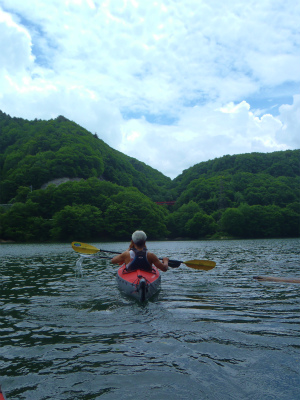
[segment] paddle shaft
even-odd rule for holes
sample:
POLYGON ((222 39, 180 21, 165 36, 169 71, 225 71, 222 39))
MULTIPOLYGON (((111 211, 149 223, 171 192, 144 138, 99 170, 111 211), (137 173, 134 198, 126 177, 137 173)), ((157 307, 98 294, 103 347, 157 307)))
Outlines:
MULTIPOLYGON (((214 262, 206 260, 199 260, 185 261, 175 260, 169 259, 168 263, 171 268, 178 268, 182 263, 188 266, 188 267, 195 268, 195 266, 199 266, 197 267, 203 266, 207 267, 206 269, 208 270, 213 268, 216 264, 214 262), (191 265, 194 264, 194 267, 191 265)), ((122 254, 119 252, 111 251, 107 250, 99 250, 99 251, 116 254, 122 254)), ((162 258, 158 258, 161 260, 162 260, 162 258)))
MULTIPOLYGON (((116 254, 123 254, 120 252, 108 250, 98 249, 95 247, 91 245, 86 245, 82 243, 81 246, 76 246, 75 242, 73 242, 72 245, 73 249, 78 252, 82 252, 80 251, 81 248, 85 250, 85 249, 90 250, 90 251, 95 253, 102 252, 116 254)), ((183 263, 183 261, 172 260, 168 260, 174 263, 183 263)), ((76 243, 79 245, 80 245, 80 243, 76 243)), ((83 252, 85 252, 85 251, 81 251, 83 252)), ((161 260, 163 259, 161 258, 160 258, 161 260)), ((110 257, 105 257, 108 258, 110 257)), ((90 254, 92 254, 91 252, 90 254)))
MULTIPOLYGON (((103 256, 98 253, 94 253, 96 254, 92 254, 88 255, 82 254, 83 257, 93 257, 103 259, 110 259, 111 261, 111 257, 107 256, 103 256)), ((178 268, 180 266, 180 262, 175 261, 173 260, 169 260, 169 267, 174 268, 178 268)), ((118 254, 122 254, 120 253, 114 252, 114 253, 118 254)))
MULTIPOLYGON (((120 252, 105 250, 101 250, 101 249, 98 251, 103 252, 115 254, 123 254, 120 252)), ((185 263, 182 261, 174 260, 170 260, 169 258, 169 262, 174 263, 185 263)), ((162 260, 162 258, 158 258, 161 260, 162 260)))
MULTIPOLYGON (((185 261, 173 260, 169 260, 169 266, 173 268, 175 268, 179 267, 181 263, 183 263, 187 266, 194 269, 199 269, 208 271, 209 270, 215 267, 216 263, 212 261, 206 260, 195 260, 185 261)), ((92 245, 87 244, 79 242, 72 242, 72 248, 77 252, 84 254, 88 254, 90 255, 102 252, 117 254, 122 254, 122 253, 114 251, 106 250, 102 250, 92 245)))

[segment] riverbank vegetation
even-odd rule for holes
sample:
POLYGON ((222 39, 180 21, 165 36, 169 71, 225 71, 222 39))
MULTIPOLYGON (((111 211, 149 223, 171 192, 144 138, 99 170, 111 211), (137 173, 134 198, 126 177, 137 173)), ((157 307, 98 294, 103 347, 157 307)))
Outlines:
POLYGON ((267 154, 260 153, 226 156, 198 164, 186 170, 172 181, 161 173, 141 162, 112 149, 100 139, 73 122, 61 117, 48 121, 29 121, 12 117, 0 112, 0 203, 0 239, 20 242, 33 241, 67 241, 126 240, 134 229, 144 229, 150 239, 175 238, 188 238, 192 239, 230 237, 243 238, 295 237, 300 235, 300 150, 275 152, 267 154), (174 205, 158 205, 157 202, 175 201, 174 205), (57 186, 59 178, 63 183, 57 186))

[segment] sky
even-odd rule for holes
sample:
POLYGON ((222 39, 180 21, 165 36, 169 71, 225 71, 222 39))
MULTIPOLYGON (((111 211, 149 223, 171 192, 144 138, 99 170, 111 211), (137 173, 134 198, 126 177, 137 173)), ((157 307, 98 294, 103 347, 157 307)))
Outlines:
POLYGON ((96 134, 110 146, 153 167, 172 179, 197 163, 228 155, 256 152, 269 152, 300 148, 300 2, 296 0, 110 0, 0 0, 0 110, 13 117, 50 120, 62 115, 96 134))

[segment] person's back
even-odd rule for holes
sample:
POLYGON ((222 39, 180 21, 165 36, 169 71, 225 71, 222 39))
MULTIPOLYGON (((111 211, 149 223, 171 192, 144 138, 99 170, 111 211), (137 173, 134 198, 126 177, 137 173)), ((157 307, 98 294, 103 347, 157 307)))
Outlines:
POLYGON ((152 266, 148 260, 147 257, 148 250, 145 247, 141 249, 133 248, 130 251, 130 255, 131 259, 130 263, 126 267, 128 271, 133 271, 139 269, 141 269, 147 271, 152 271, 152 266))
MULTIPOLYGON (((121 264, 125 263, 128 267, 135 258, 135 251, 139 252, 143 252, 145 248, 145 253, 139 253, 145 260, 139 265, 143 265, 149 268, 146 264, 148 262, 152 271, 152 263, 158 268, 163 271, 168 271, 168 258, 166 257, 163 258, 163 262, 161 262, 155 254, 147 251, 146 245, 146 241, 147 237, 144 231, 135 231, 132 235, 132 239, 128 250, 119 255, 115 256, 110 262, 117 264, 121 264)), ((138 263, 138 261, 135 262, 138 263)))

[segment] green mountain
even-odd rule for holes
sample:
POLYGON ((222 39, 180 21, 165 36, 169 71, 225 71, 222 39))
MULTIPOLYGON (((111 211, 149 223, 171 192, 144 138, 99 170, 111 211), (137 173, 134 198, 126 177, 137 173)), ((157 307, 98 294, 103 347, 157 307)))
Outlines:
POLYGON ((256 153, 226 156, 198 164, 185 171, 173 180, 172 187, 177 200, 177 208, 193 200, 208 214, 230 207, 237 207, 244 202, 250 205, 276 205, 282 207, 300 200, 300 150, 291 150, 271 153, 256 153))
POLYGON ((266 174, 275 177, 285 176, 294 178, 300 175, 300 150, 288 150, 269 153, 252 153, 236 155, 225 155, 225 156, 197 164, 186 170, 173 180, 172 187, 176 188, 178 193, 182 193, 192 181, 201 177, 210 178, 223 175, 234 175, 242 173, 261 174, 266 174))
POLYGON ((282 237, 300 236, 300 150, 284 151, 265 154, 257 153, 226 156, 197 164, 186 170, 172 181, 160 172, 135 159, 114 150, 100 139, 75 123, 61 116, 51 121, 29 121, 19 118, 13 118, 0 112, 0 204, 11 203, 10 207, 0 207, 0 240, 30 241, 69 240, 128 240, 132 231, 139 228, 147 231, 148 239, 173 238, 183 237, 192 239, 228 237, 249 238, 282 237), (175 200, 175 205, 157 205, 158 201, 175 200), (59 179, 67 182, 56 186, 50 182, 59 179))
POLYGON ((19 186, 29 186, 34 189, 38 189, 48 182, 60 178, 81 178, 85 179, 93 177, 112 182, 125 187, 133 186, 154 200, 163 200, 166 187, 170 186, 171 180, 158 171, 135 159, 127 156, 113 149, 97 137, 75 123, 61 116, 53 120, 47 121, 36 120, 30 121, 19 118, 12 118, 0 111, 0 160, 1 182, 0 191, 1 195, 0 203, 5 203, 11 200, 16 194, 19 186))
POLYGON ((300 150, 275 152, 266 154, 256 153, 226 156, 198 164, 188 169, 173 180, 172 185, 173 194, 176 199, 176 205, 168 220, 168 228, 172 236, 204 237, 208 235, 241 237, 246 238, 271 237, 292 237, 300 235, 300 150))

